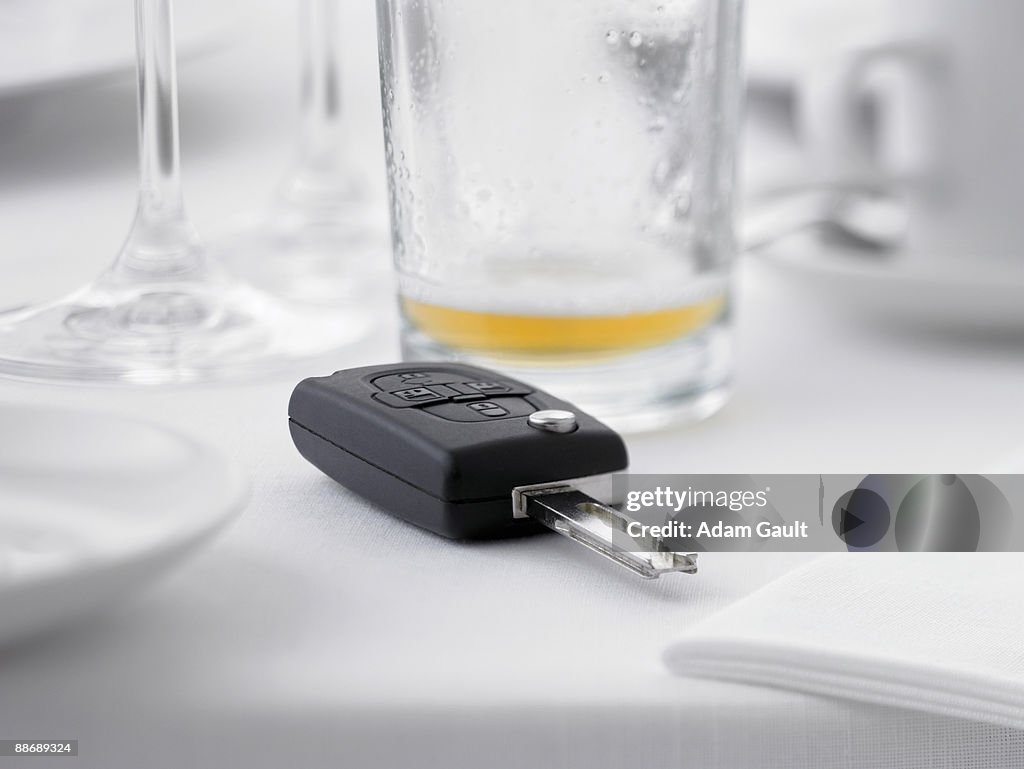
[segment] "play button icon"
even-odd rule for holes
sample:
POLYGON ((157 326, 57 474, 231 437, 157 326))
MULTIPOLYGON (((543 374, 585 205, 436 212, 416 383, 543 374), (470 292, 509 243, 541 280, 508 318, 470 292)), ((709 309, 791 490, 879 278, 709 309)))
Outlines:
POLYGON ((859 488, 842 495, 833 508, 832 521, 833 528, 838 536, 852 549, 864 549, 872 547, 882 540, 889 528, 891 521, 890 511, 887 503, 879 494, 869 489, 859 488))
POLYGON ((848 509, 841 509, 840 535, 845 539, 849 534, 865 524, 866 522, 848 509))

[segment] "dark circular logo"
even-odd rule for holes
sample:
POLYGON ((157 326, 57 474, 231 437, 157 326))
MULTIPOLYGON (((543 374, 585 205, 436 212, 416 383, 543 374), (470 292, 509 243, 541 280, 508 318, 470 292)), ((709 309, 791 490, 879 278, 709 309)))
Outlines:
POLYGON ((891 521, 890 509, 884 498, 876 492, 866 488, 857 488, 841 496, 832 510, 832 526, 836 533, 850 548, 863 549, 872 547, 882 540, 889 528, 891 521))

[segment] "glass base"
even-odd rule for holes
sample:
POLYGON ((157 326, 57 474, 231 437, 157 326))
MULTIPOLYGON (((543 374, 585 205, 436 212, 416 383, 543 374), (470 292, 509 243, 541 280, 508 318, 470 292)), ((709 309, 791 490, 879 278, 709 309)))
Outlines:
POLYGON ((391 280, 391 247, 386 227, 377 223, 355 223, 350 219, 343 221, 279 221, 269 216, 263 219, 253 218, 245 220, 223 238, 211 244, 211 250, 231 273, 257 288, 289 301, 328 306, 344 305, 359 301, 371 289, 391 280))
POLYGON ((370 330, 369 318, 353 310, 311 310, 289 306, 244 284, 222 281, 143 284, 126 289, 103 279, 63 299, 45 305, 0 313, 0 376, 46 381, 147 384, 187 383, 241 377, 288 369, 298 360, 323 354, 357 341, 370 330))
POLYGON ((409 361, 452 360, 493 369, 530 383, 569 401, 621 432, 643 432, 702 421, 720 410, 728 401, 731 390, 733 356, 731 332, 725 323, 719 323, 672 343, 627 354, 570 358, 558 356, 532 358, 523 356, 456 350, 439 343, 417 329, 407 326, 402 335, 403 358, 409 361))

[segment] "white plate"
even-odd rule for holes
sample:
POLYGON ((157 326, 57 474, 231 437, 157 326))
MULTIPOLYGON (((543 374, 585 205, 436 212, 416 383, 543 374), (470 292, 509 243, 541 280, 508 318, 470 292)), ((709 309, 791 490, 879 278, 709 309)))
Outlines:
POLYGON ((789 89, 813 66, 854 48, 883 40, 888 33, 891 9, 898 6, 898 0, 749 0, 747 5, 746 64, 749 78, 753 85, 789 89))
MULTIPOLYGON (((129 0, 0 0, 0 97, 90 80, 133 71, 135 66, 135 51, 133 5, 129 0)), ((226 37, 231 24, 240 21, 232 11, 233 2, 192 0, 183 0, 175 5, 175 25, 179 58, 213 48, 226 37)))
POLYGON ((0 645, 62 623, 140 587, 209 537, 243 506, 248 483, 218 452, 176 433, 139 421, 96 413, 8 405, 0 407, 0 645))
POLYGON ((1024 268, 985 269, 984 262, 975 262, 970 271, 928 265, 927 260, 913 259, 906 254, 876 255, 829 245, 810 232, 785 239, 749 257, 767 261, 786 273, 791 279, 800 281, 832 308, 850 310, 864 317, 912 324, 920 328, 1024 332, 1024 268))

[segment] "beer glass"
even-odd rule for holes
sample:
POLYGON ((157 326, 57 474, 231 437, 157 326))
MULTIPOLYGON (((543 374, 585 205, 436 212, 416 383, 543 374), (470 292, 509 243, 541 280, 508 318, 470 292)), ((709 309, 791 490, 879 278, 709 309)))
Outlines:
POLYGON ((539 384, 619 426, 642 428, 706 416, 724 404, 732 374, 730 269, 734 258, 733 209, 737 122, 741 97, 739 0, 377 0, 383 112, 399 301, 404 320, 403 349, 407 359, 453 359, 487 365, 539 384))

